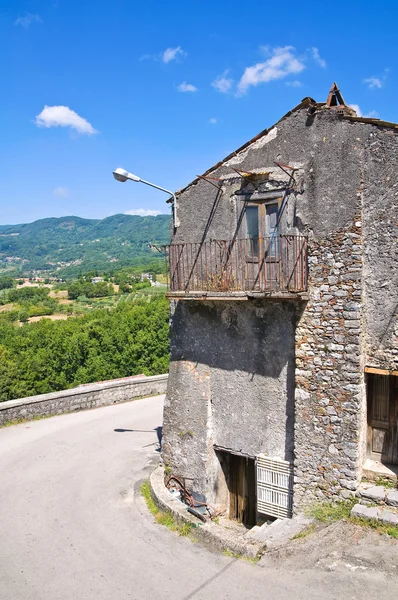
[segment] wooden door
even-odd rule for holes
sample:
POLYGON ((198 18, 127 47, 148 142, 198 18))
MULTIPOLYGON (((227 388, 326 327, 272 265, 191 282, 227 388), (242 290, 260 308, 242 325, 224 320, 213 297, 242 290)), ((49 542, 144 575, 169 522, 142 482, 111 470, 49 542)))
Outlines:
POLYGON ((398 377, 394 376, 384 375, 368 374, 367 379, 368 421, 368 456, 373 459, 378 460, 386 464, 398 464, 398 377))
POLYGON ((264 254, 264 264, 262 269, 267 287, 271 289, 278 289, 280 277, 279 269, 280 265, 280 254, 279 223, 279 210, 278 203, 273 203, 265 205, 265 219, 264 254))
POLYGON ((261 289, 260 279, 259 264, 261 253, 260 249, 261 239, 261 228, 262 206, 257 203, 248 203, 246 207, 246 221, 247 243, 245 251, 246 253, 246 265, 245 288, 249 290, 261 289))
POLYGON ((256 492, 255 469, 255 460, 249 458, 230 454, 229 465, 229 481, 230 505, 230 512, 229 517, 242 523, 249 527, 251 527, 256 524, 256 492))
POLYGON ((246 257, 246 289, 259 290, 270 290, 278 288, 279 274, 279 256, 280 252, 279 245, 280 223, 280 216, 279 211, 281 198, 275 198, 271 201, 264 202, 248 202, 245 209, 246 215, 246 234, 247 238, 246 257))

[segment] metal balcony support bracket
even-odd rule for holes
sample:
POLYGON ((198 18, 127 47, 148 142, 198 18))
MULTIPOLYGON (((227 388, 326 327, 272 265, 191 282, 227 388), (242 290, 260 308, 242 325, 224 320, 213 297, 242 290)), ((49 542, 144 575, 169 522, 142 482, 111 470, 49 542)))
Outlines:
POLYGON ((284 171, 289 177, 290 178, 293 176, 294 172, 298 170, 297 168, 293 167, 283 163, 274 161, 274 164, 284 171), (286 171, 287 168, 290 172, 286 171))
POLYGON ((209 183, 215 187, 222 192, 222 186, 217 184, 213 182, 215 181, 219 181, 221 180, 217 178, 213 178, 206 176, 197 175, 197 179, 198 178, 207 182, 208 183, 209 183))
POLYGON ((151 249, 154 249, 164 256, 167 256, 167 247, 168 246, 164 245, 159 246, 155 244, 150 244, 147 246, 151 249))

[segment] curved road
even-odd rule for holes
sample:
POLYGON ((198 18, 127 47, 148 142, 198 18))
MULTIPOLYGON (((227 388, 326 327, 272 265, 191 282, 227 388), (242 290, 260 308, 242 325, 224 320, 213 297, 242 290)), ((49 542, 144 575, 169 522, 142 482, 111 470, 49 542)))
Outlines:
POLYGON ((397 581, 377 572, 330 572, 312 569, 288 571, 281 568, 253 566, 243 561, 211 553, 202 547, 154 523, 136 490, 158 458, 157 429, 162 423, 162 396, 19 425, 0 430, 0 600, 117 600, 132 599, 181 600, 304 599, 373 599, 391 598, 398 593, 397 581))

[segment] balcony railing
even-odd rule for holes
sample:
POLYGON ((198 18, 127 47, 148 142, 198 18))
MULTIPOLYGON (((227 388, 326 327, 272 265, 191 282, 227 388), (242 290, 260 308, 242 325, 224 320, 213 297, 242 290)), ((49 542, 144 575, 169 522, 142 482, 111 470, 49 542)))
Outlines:
POLYGON ((307 288, 307 240, 304 236, 281 235, 254 239, 212 240, 199 243, 176 243, 166 247, 170 293, 188 294, 192 292, 211 292, 215 293, 242 292, 305 292, 307 288))

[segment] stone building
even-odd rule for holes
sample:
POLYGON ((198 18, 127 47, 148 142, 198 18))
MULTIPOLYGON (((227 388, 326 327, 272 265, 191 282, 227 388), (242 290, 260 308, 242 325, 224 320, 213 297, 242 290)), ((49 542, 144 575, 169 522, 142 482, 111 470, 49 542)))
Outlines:
POLYGON ((315 498, 346 496, 359 485, 366 459, 398 465, 398 327, 397 323, 398 255, 398 125, 372 118, 357 117, 334 84, 324 104, 308 97, 276 123, 208 170, 176 195, 175 224, 169 249, 171 316, 171 361, 164 417, 163 458, 168 468, 235 518, 249 524, 256 522, 256 512, 287 517, 315 498))

